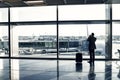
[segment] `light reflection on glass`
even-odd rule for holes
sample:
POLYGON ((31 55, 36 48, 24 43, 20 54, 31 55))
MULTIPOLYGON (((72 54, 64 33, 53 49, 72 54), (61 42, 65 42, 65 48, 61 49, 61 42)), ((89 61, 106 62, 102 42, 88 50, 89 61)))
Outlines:
POLYGON ((3 59, 0 59, 0 69, 1 69, 5 68, 3 66, 3 59))
POLYGON ((11 60, 11 80, 19 80, 19 76, 20 78, 19 73, 19 60, 13 60, 15 59, 11 60))

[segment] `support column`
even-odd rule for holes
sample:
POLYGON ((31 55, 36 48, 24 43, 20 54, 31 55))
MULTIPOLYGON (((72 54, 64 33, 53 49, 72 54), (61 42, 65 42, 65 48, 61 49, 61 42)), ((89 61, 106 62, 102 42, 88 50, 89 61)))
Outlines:
POLYGON ((9 34, 11 35, 10 39, 11 43, 10 41, 11 45, 11 56, 13 57, 14 56, 18 56, 19 55, 19 51, 18 48, 19 50, 18 41, 19 43, 18 38, 18 33, 17 35, 18 31, 16 30, 18 30, 15 26, 11 26, 10 29, 11 33, 9 34))
POLYGON ((105 47, 105 51, 106 55, 105 58, 109 60, 112 59, 112 4, 107 4, 106 7, 106 14, 108 22, 106 24, 106 36, 105 47))

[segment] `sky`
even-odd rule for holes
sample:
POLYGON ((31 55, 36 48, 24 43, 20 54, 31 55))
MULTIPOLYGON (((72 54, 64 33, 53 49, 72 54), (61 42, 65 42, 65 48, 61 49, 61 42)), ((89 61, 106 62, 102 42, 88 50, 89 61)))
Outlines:
MULTIPOLYGON (((83 25, 75 24, 71 25, 71 24, 69 25, 59 25, 59 36, 87 36, 93 32, 95 33, 95 36, 105 35, 105 26, 107 25, 101 24, 87 24, 89 25, 85 24, 83 25), (88 28, 88 33, 87 31, 88 28)), ((18 26, 14 27, 14 31, 15 31, 17 32, 13 34, 17 34, 16 33, 20 36, 33 36, 48 35, 56 35, 57 31, 56 33, 56 25, 25 25, 21 26, 18 26)), ((0 26, 0 37, 8 35, 8 27, 6 26, 0 26)), ((111 34, 116 35, 120 35, 120 30, 119 32, 120 24, 113 24, 113 33, 111 34)))
MULTIPOLYGON (((73 24, 75 25, 59 25, 59 36, 88 36, 88 34, 92 34, 90 33, 94 32, 96 36, 103 35, 105 35, 105 25, 101 24, 97 25, 99 24, 89 25, 81 25, 75 24, 77 25, 73 24), (87 31, 88 28, 88 33, 87 31)), ((57 34, 56 29, 57 31, 56 26, 57 25, 36 25, 32 26, 34 25, 30 25, 26 26, 28 25, 22 25, 24 26, 19 26, 15 27, 16 32, 17 30, 18 35, 22 36, 25 35, 29 36, 36 35, 36 36, 43 35, 55 35, 57 34)))

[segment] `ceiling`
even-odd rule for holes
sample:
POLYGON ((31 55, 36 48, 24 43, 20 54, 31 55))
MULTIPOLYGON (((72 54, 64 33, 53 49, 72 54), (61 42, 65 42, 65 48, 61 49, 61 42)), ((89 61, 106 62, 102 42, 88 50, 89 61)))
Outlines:
POLYGON ((0 0, 0 7, 9 7, 7 6, 13 7, 28 6, 35 6, 50 5, 62 5, 77 4, 95 4, 110 3, 120 3, 120 0, 0 0))

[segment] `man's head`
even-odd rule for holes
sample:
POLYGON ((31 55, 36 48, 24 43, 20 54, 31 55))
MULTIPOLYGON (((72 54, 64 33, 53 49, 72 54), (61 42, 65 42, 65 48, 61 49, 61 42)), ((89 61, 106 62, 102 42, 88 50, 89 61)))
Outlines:
POLYGON ((91 33, 92 36, 94 36, 94 33, 91 33))

